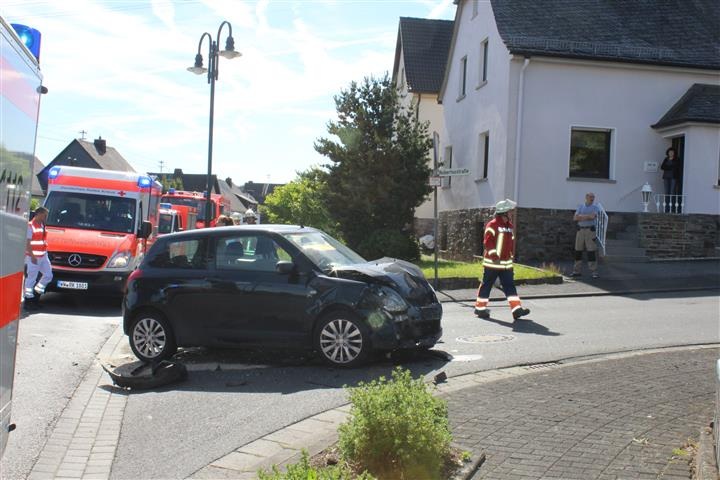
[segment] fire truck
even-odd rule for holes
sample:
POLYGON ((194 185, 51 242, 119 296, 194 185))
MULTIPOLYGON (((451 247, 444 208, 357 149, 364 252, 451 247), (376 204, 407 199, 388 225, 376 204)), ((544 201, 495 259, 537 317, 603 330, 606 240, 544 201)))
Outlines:
POLYGON ((179 231, 190 230, 196 228, 197 214, 196 209, 192 207, 180 205, 174 205, 167 203, 161 203, 159 212, 158 235, 162 235, 179 231))
MULTIPOLYGON (((174 206, 187 206, 195 208, 197 212, 196 228, 205 228, 206 202, 206 195, 201 192, 196 192, 177 190, 171 188, 162 197, 162 202, 171 204, 174 206)), ((220 194, 210 194, 212 216, 210 220, 210 226, 215 227, 218 217, 226 212, 230 212, 231 205, 229 200, 220 194)))
POLYGON ((161 184, 148 176, 139 173, 62 166, 50 168, 48 175, 48 191, 44 204, 49 211, 46 226, 49 258, 53 268, 53 279, 48 289, 64 292, 81 291, 104 291, 110 293, 122 293, 127 279, 157 235, 158 210, 162 188, 161 184))
MULTIPOLYGON (((10 419, 14 374, 16 346, 23 293, 24 262, 33 162, 41 93, 48 92, 42 84, 42 77, 36 56, 31 52, 12 28, 0 16, 0 77, 2 84, 0 91, 0 345, 0 455, 4 452, 10 431, 15 428, 10 419)), ((39 56, 39 32, 34 46, 39 56)))

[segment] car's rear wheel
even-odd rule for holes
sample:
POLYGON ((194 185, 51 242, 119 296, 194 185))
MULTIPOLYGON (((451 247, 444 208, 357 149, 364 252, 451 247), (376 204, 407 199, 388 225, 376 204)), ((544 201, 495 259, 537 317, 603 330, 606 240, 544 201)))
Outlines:
POLYGON ((130 333, 130 345, 133 352, 141 361, 148 362, 157 362, 171 357, 176 353, 177 349, 173 333, 168 321, 161 315, 155 312, 142 312, 136 316, 131 326, 130 333))
POLYGON ((369 355, 371 347, 367 328, 357 316, 348 312, 334 312, 323 318, 316 330, 315 341, 316 348, 325 362, 337 367, 354 367, 360 365, 366 361, 369 355))

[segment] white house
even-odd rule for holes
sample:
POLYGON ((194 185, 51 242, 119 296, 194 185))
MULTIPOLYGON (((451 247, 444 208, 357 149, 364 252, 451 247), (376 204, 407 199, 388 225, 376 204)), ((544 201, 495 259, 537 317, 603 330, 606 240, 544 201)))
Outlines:
MULTIPOLYGON (((429 122, 429 134, 436 132, 440 137, 445 135, 444 127, 443 106, 436 100, 444 77, 444 72, 453 31, 453 21, 400 17, 392 80, 400 95, 401 104, 405 107, 414 106, 418 122, 429 122)), ((434 215, 434 207, 432 196, 415 211, 416 227, 419 231, 432 231, 432 222, 434 215)), ((432 169, 433 158, 431 154, 430 159, 432 169)))
MULTIPOLYGON (((477 253, 477 242, 468 246, 467 238, 476 235, 477 229, 457 228, 461 224, 482 222, 495 202, 504 198, 516 199, 527 233, 543 232, 524 249, 529 259, 544 249, 556 256, 572 244, 571 235, 556 235, 558 215, 568 216, 591 190, 609 213, 642 212, 641 189, 647 182, 655 194, 664 194, 659 166, 669 145, 676 146, 683 161, 682 196, 675 198, 682 214, 670 222, 705 222, 702 252, 683 250, 676 255, 701 256, 718 244, 718 217, 720 206, 720 3, 716 0, 681 1, 557 0, 530 2, 523 0, 460 0, 457 5, 452 42, 438 101, 442 104, 445 121, 441 152, 446 166, 470 168, 470 176, 456 177, 441 191, 439 202, 446 228, 439 241, 450 252, 465 256, 477 253)), ((651 217, 640 216, 640 244, 652 250, 653 246, 643 245, 645 224, 651 217)), ((654 195, 650 200, 649 212, 657 212, 654 195)))

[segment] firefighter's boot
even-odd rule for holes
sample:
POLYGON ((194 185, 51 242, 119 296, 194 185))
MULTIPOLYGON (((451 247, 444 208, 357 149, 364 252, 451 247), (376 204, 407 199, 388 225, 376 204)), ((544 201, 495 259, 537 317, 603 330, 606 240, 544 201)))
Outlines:
POLYGON ((512 313, 514 320, 517 320, 524 316, 528 315, 531 311, 527 308, 521 307, 515 309, 512 313))

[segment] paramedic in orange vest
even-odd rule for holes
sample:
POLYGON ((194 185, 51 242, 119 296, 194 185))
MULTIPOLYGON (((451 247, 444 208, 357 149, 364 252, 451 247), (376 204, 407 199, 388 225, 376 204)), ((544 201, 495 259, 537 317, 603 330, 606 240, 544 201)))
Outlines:
POLYGON ((47 246, 45 224, 48 214, 48 210, 43 206, 36 208, 34 218, 28 223, 26 248, 25 255, 25 264, 27 268, 27 276, 25 282, 24 295, 26 300, 32 300, 44 293, 46 287, 52 279, 52 270, 47 251, 47 246), (41 274, 40 280, 36 283, 38 272, 41 274))
POLYGON ((514 234, 513 225, 510 220, 509 213, 516 208, 516 202, 506 199, 497 203, 495 207, 495 217, 485 225, 483 244, 484 248, 484 256, 483 260, 484 274, 477 296, 474 313, 480 318, 486 319, 490 318, 490 312, 487 307, 491 289, 497 278, 499 278, 504 292, 509 303, 514 320, 529 314, 530 310, 521 306, 521 302, 514 284, 513 264, 514 252, 514 234))

